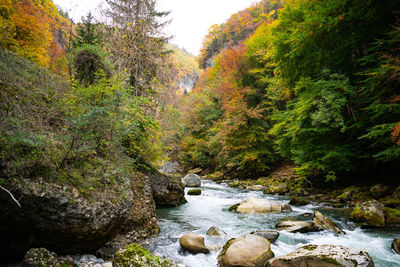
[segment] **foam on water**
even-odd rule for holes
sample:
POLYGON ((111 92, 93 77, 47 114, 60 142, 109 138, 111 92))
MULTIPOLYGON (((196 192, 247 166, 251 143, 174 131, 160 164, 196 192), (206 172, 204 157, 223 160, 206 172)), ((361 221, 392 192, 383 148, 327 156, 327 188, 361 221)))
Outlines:
MULTIPOLYGON (((205 236, 206 231, 212 226, 217 226, 229 235, 223 238, 205 237, 206 246, 222 245, 231 238, 240 236, 255 230, 269 230, 275 228, 275 224, 283 218, 288 216, 295 217, 305 213, 311 213, 315 210, 320 210, 331 218, 345 230, 346 235, 336 235, 327 231, 303 234, 299 233, 294 234, 282 231, 278 240, 270 246, 276 256, 282 256, 295 250, 299 247, 308 244, 314 244, 319 245, 326 244, 341 245, 352 248, 358 248, 366 250, 373 258, 376 266, 389 267, 400 266, 400 255, 395 255, 391 249, 391 243, 394 238, 398 237, 399 233, 391 231, 375 230, 363 230, 348 221, 348 216, 331 209, 327 209, 322 206, 309 205, 300 207, 293 207, 293 213, 282 213, 246 215, 229 212, 228 208, 250 196, 260 197, 287 203, 289 199, 288 197, 265 195, 260 192, 236 189, 209 181, 202 181, 202 196, 186 196, 188 203, 175 208, 158 209, 158 218, 160 219, 161 235, 150 240, 149 250, 155 253, 177 261, 182 266, 198 267, 217 266, 217 257, 220 251, 214 251, 207 255, 201 254, 193 255, 182 250, 179 244, 179 239, 184 233, 193 232, 205 236)), ((312 218, 302 218, 306 220, 312 218)))

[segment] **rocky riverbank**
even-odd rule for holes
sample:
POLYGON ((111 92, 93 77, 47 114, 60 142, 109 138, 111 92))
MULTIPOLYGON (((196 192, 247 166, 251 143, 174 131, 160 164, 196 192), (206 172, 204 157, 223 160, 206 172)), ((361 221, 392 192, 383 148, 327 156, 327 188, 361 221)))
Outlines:
POLYGON ((0 191, 0 234, 5 242, 0 243, 0 259, 20 259, 31 248, 38 248, 43 247, 60 255, 87 254, 95 254, 104 259, 112 258, 117 250, 129 244, 142 240, 159 232, 155 212, 156 206, 176 206, 185 202, 183 187, 181 183, 155 170, 144 173, 137 173, 119 180, 113 184, 103 186, 101 190, 86 191, 66 183, 51 182, 43 179, 31 180, 27 179, 14 181, 4 185, 22 206, 20 208, 6 192, 0 191))

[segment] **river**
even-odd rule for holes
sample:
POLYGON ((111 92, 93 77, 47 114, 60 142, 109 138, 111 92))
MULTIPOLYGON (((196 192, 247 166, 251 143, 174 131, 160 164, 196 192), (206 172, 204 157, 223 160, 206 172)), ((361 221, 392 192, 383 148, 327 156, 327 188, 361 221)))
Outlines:
MULTIPOLYGON (((240 214, 228 211, 229 207, 251 196, 277 200, 284 204, 290 201, 288 196, 265 195, 261 192, 232 188, 224 184, 218 184, 212 181, 202 180, 202 196, 186 196, 188 203, 175 208, 158 209, 157 214, 161 231, 159 236, 149 240, 148 249, 156 255, 162 255, 177 262, 182 266, 195 267, 217 266, 217 257, 220 251, 214 251, 207 255, 201 254, 193 255, 183 251, 179 244, 179 238, 185 233, 192 232, 205 236, 205 242, 207 246, 223 245, 229 238, 237 237, 255 230, 273 230, 275 225, 282 218, 288 216, 305 220, 311 220, 311 217, 305 218, 301 215, 318 210, 331 218, 345 231, 346 235, 339 236, 326 231, 306 234, 281 232, 278 240, 270 246, 276 257, 284 255, 305 244, 314 244, 318 245, 327 244, 341 245, 352 248, 361 248, 366 250, 372 257, 376 266, 389 267, 400 266, 400 256, 393 253, 391 246, 393 239, 399 236, 399 232, 393 230, 361 229, 348 220, 348 215, 345 210, 332 209, 322 206, 312 205, 293 207, 293 212, 249 215, 240 214), (204 235, 211 226, 216 226, 227 233, 227 237, 209 237, 204 235)), ((191 188, 185 188, 186 192, 191 188)))

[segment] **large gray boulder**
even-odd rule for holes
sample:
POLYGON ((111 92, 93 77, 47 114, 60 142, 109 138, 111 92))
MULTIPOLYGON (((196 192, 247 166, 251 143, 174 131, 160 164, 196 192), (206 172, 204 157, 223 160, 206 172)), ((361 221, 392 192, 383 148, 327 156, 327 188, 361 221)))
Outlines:
POLYGON ((354 267, 358 266, 367 267, 374 267, 374 262, 367 252, 363 250, 347 248, 342 246, 328 245, 308 245, 302 247, 291 253, 281 257, 274 258, 267 262, 266 267, 296 267, 300 266, 315 267, 336 267, 340 266, 347 267, 354 267))
POLYGON ((136 231, 140 231, 144 235, 150 235, 159 229, 155 218, 155 205, 148 177, 141 175, 133 175, 115 181, 113 185, 105 185, 102 190, 85 191, 70 185, 62 185, 46 181, 42 179, 28 179, 20 180, 12 184, 5 185, 20 202, 22 208, 19 208, 6 192, 0 191, 0 235, 5 242, 0 242, 0 258, 11 258, 22 257, 31 247, 48 247, 58 254, 67 255, 67 254, 88 253, 95 251, 120 234, 131 233, 132 238, 137 238, 136 231))
POLYGON ((200 187, 201 185, 201 177, 196 174, 189 173, 191 174, 187 174, 181 181, 185 187, 200 187))
POLYGON ((322 231, 325 230, 333 232, 337 234, 344 234, 346 233, 342 231, 338 225, 329 218, 318 211, 315 211, 313 219, 313 222, 316 228, 322 231))
POLYGON ((365 202, 360 204, 360 203, 355 206, 351 214, 351 220, 365 227, 384 227, 385 225, 385 218, 383 209, 384 205, 379 202, 375 200, 370 200, 372 201, 365 202))
POLYGON ((266 239, 256 235, 248 234, 238 238, 229 240, 225 245, 222 251, 218 257, 218 263, 223 267, 243 266, 244 267, 263 267, 267 260, 273 257, 274 255, 270 248, 270 242, 266 239))
POLYGON ((277 223, 275 227, 279 230, 284 230, 293 233, 302 233, 313 232, 317 231, 316 226, 315 228, 314 223, 310 222, 293 220, 287 220, 277 223))
POLYGON ((184 196, 184 185, 178 181, 173 179, 173 178, 162 173, 150 166, 142 172, 149 177, 150 184, 154 200, 157 207, 174 207, 187 202, 184 196))
POLYGON ((261 198, 259 198, 249 197, 238 205, 236 211, 236 212, 241 213, 250 214, 261 213, 278 212, 282 212, 282 207, 281 203, 277 201, 273 201, 261 198))
POLYGON ((210 251, 205 245, 203 237, 199 235, 192 233, 187 233, 182 236, 179 240, 181 247, 185 250, 191 253, 196 254, 201 253, 208 254, 210 251))

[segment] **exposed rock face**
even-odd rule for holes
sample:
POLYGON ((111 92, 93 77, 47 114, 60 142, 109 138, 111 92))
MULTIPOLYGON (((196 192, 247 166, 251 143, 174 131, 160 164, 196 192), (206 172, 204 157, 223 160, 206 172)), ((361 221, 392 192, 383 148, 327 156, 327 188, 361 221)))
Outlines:
POLYGON ((375 200, 370 200, 372 201, 365 202, 361 204, 357 204, 353 210, 351 214, 351 220, 360 224, 365 227, 384 227, 385 225, 385 220, 383 208, 383 205, 379 202, 375 200))
POLYGON ((189 252, 194 254, 203 253, 207 254, 211 251, 205 246, 204 242, 204 238, 202 236, 192 233, 187 233, 189 234, 184 234, 179 240, 181 247, 185 250, 189 252))
POLYGON ((392 249, 398 254, 400 254, 400 238, 396 238, 398 239, 394 239, 392 243, 392 249))
POLYGON ((266 239, 256 235, 248 234, 236 239, 232 239, 227 242, 218 257, 218 263, 223 267, 243 266, 246 267, 263 267, 266 261, 274 256, 274 255, 270 248, 270 242, 266 239))
MULTIPOLYGON (((104 189, 92 192, 90 196, 85 196, 72 186, 63 186, 47 182, 40 179, 32 180, 20 180, 17 184, 7 186, 15 197, 19 199, 22 207, 18 208, 10 198, 8 194, 0 192, 0 236, 9 242, 0 242, 0 258, 13 258, 22 256, 32 247, 47 247, 59 254, 92 253, 112 239, 119 233, 148 228, 155 214, 155 206, 147 176, 135 176, 134 176, 104 189)), ((154 222, 156 229, 158 224, 154 222)))
POLYGON ((214 226, 212 227, 207 231, 206 235, 213 236, 226 236, 227 234, 223 231, 217 227, 214 226))
POLYGON ((178 162, 174 161, 167 161, 160 167, 159 171, 163 173, 168 175, 171 174, 176 173, 180 171, 180 166, 178 162))
POLYGON ((247 199, 240 203, 236 210, 236 212, 248 214, 260 213, 277 212, 282 212, 282 204, 277 201, 272 201, 270 200, 251 197, 247 198, 247 199))
POLYGON ((257 230, 250 233, 261 237, 262 237, 266 239, 271 243, 275 242, 279 237, 279 235, 280 235, 278 231, 266 230, 257 230))
POLYGON ((317 230, 314 225, 314 224, 310 222, 291 220, 285 220, 287 221, 282 221, 277 224, 276 225, 275 227, 279 230, 283 230, 294 233, 302 233, 313 232, 317 230))
POLYGON ((337 225, 337 224, 327 217, 320 212, 319 211, 315 211, 313 219, 314 224, 316 228, 322 231, 325 230, 333 232, 337 234, 345 234, 337 225))
POLYGON ((201 195, 202 192, 201 189, 192 189, 188 191, 187 194, 190 195, 201 195))
POLYGON ((150 253, 149 251, 137 244, 133 243, 119 250, 115 255, 112 262, 112 266, 115 267, 138 266, 166 267, 172 266, 172 263, 168 260, 160 258, 150 253))
POLYGON ((302 247, 291 253, 284 256, 272 259, 264 266, 269 267, 296 267, 300 266, 317 267, 333 267, 342 266, 349 267, 351 266, 374 267, 374 263, 372 259, 366 251, 358 249, 352 249, 341 246, 327 245, 315 246, 317 245, 308 245, 302 247))
POLYGON ((201 185, 201 178, 196 174, 188 174, 181 180, 184 186, 187 187, 200 187, 201 185))
POLYGON ((170 177, 161 173, 150 166, 149 170, 142 171, 149 177, 151 188, 153 193, 153 197, 157 207, 174 207, 186 202, 184 195, 184 188, 183 184, 178 181, 174 180, 170 177))
POLYGON ((44 248, 31 248, 26 254, 23 260, 22 265, 22 266, 27 267, 48 266, 60 267, 60 263, 55 253, 51 252, 44 248))

